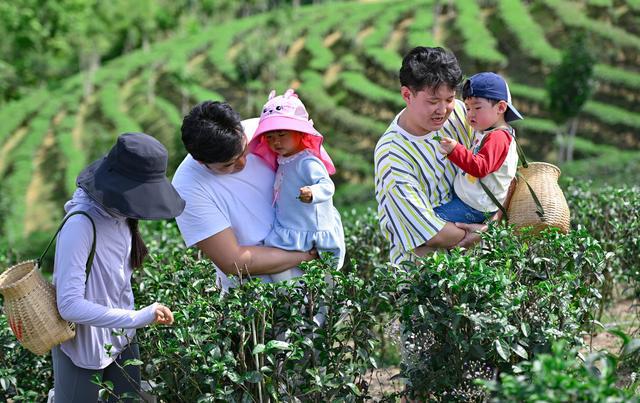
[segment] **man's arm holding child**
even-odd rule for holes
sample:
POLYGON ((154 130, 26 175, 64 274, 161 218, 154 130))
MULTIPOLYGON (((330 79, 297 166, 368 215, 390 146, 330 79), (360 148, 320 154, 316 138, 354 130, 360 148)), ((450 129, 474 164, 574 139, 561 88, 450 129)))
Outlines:
MULTIPOLYGON (((458 223, 447 222, 447 224, 439 231, 437 235, 424 244, 416 248, 414 251, 418 256, 423 256, 438 249, 449 249, 457 246, 467 248, 479 242, 481 238, 480 233, 485 231, 489 228, 487 223, 478 224, 458 223)), ((511 184, 507 196, 503 205, 508 208, 516 183, 515 178, 511 184)), ((502 211, 498 210, 487 222, 499 222, 503 217, 502 211)))
POLYGON ((220 270, 227 274, 264 274, 277 273, 295 266, 302 262, 314 259, 316 255, 308 252, 288 251, 269 247, 240 245, 230 221, 217 205, 216 200, 211 198, 207 192, 196 186, 178 186, 177 188, 181 195, 187 202, 187 206, 183 212, 176 220, 181 233, 188 246, 194 245, 204 252, 220 270))
POLYGON ((196 246, 210 258, 217 267, 227 274, 233 274, 252 275, 277 273, 296 266, 302 262, 315 259, 318 253, 313 250, 308 252, 288 251, 272 247, 256 246, 243 246, 239 245, 233 229, 229 227, 197 243, 196 246))
POLYGON ((414 249, 414 253, 419 256, 423 256, 436 250, 441 249, 448 249, 454 247, 464 240, 467 235, 467 230, 459 227, 454 223, 446 222, 445 226, 433 237, 423 244, 414 249))

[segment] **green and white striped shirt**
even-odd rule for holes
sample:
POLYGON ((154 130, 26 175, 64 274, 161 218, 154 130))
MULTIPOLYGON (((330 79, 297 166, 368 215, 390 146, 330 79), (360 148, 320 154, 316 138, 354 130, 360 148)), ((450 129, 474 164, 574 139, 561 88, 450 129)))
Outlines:
POLYGON ((450 201, 454 181, 458 168, 440 154, 437 141, 432 139, 435 135, 451 137, 469 149, 473 138, 473 130, 467 123, 464 103, 456 99, 454 109, 449 118, 440 130, 421 136, 413 136, 398 125, 398 114, 378 142, 375 149, 375 186, 378 211, 382 232, 391 244, 390 261, 396 264, 406 260, 413 260, 415 256, 411 252, 437 234, 445 226, 445 221, 435 215, 433 208, 450 201))

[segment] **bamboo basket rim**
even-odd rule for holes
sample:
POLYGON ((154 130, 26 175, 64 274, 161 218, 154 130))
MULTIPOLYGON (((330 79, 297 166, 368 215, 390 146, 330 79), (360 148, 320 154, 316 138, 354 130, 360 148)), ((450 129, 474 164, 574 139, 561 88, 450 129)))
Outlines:
POLYGON ((38 271, 39 267, 37 259, 32 259, 30 260, 22 261, 8 268, 0 274, 0 291, 16 288, 26 283, 31 280, 32 276, 38 271), (17 280, 5 285, 2 284, 8 279, 12 272, 17 270, 23 266, 28 264, 33 264, 33 268, 30 269, 29 272, 17 280))
POLYGON ((528 167, 525 168, 524 166, 520 167, 523 169, 528 169, 531 165, 544 166, 548 166, 556 170, 561 174, 561 169, 557 166, 553 164, 546 162, 541 162, 543 161, 537 162, 539 161, 535 161, 533 162, 528 162, 528 167))

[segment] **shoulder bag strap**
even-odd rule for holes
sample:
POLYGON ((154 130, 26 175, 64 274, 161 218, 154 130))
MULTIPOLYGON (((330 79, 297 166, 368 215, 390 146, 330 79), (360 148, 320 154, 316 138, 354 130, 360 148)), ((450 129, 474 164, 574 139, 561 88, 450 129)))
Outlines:
POLYGON ((75 215, 81 214, 87 217, 90 221, 92 225, 93 235, 93 240, 91 250, 87 260, 86 267, 86 278, 88 279, 89 274, 92 266, 95 254, 96 244, 96 229, 95 224, 91 216, 87 212, 83 211, 76 211, 67 215, 64 219, 60 225, 41 256, 37 260, 37 264, 40 268, 41 263, 49 249, 66 222, 69 218, 75 215))

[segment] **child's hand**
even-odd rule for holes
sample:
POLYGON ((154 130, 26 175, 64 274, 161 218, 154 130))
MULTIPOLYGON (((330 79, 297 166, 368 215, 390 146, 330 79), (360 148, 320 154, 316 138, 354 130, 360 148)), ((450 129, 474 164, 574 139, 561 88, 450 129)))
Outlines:
POLYGON ((174 321, 173 313, 170 309, 165 306, 161 304, 157 304, 155 311, 155 319, 154 323, 159 324, 167 325, 171 325, 174 321))
POLYGON ((454 149, 458 143, 457 141, 451 138, 446 137, 442 137, 439 144, 440 152, 445 155, 447 155, 451 153, 454 149))
POLYGON ((302 202, 306 203, 310 203, 313 199, 313 195, 311 190, 309 187, 305 186, 300 188, 300 194, 297 198, 302 202))

